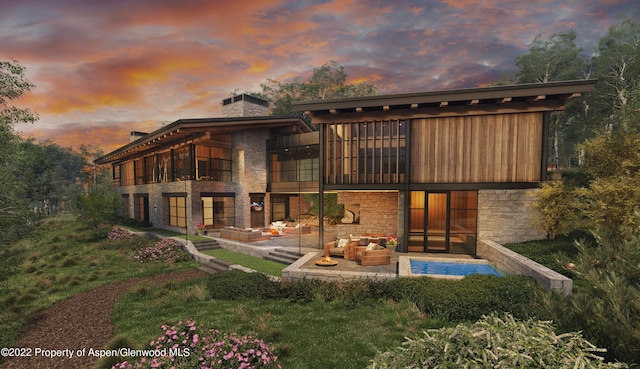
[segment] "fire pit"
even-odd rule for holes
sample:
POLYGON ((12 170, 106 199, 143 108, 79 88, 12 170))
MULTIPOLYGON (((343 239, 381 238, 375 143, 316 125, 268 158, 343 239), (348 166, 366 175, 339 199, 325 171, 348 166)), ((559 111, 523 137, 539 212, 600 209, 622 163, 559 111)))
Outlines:
POLYGON ((324 255, 322 259, 317 261, 315 265, 324 266, 335 266, 338 264, 337 261, 331 259, 329 255, 329 248, 325 246, 324 251, 324 255))

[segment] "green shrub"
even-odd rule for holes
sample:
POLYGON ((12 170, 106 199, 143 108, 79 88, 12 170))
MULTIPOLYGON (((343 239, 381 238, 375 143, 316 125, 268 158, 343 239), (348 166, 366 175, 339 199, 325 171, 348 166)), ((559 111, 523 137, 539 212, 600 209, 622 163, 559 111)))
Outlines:
POLYGON ((402 278, 389 281, 387 295, 397 301, 407 299, 414 302, 423 313, 438 317, 443 317, 452 321, 476 320, 485 315, 495 312, 511 312, 519 318, 525 318, 531 316, 538 316, 543 313, 537 309, 536 295, 535 291, 538 287, 535 281, 527 277, 519 276, 507 276, 501 277, 477 274, 466 277, 460 280, 438 279, 428 277, 412 278, 402 278))
POLYGON ((442 328, 425 332, 423 337, 407 340, 403 345, 390 352, 378 354, 369 368, 373 369, 392 368, 573 368, 623 368, 629 366, 619 363, 604 363, 597 354, 604 350, 597 348, 587 341, 578 333, 571 333, 556 335, 550 322, 529 320, 517 321, 511 314, 499 315, 492 314, 483 318, 474 324, 460 324, 455 327, 442 328))
POLYGON ((579 252, 575 245, 575 240, 583 240, 587 241, 592 240, 592 236, 581 232, 573 232, 566 236, 559 236, 552 240, 538 240, 530 241, 514 244, 504 244, 505 247, 526 257, 547 267, 568 277, 572 278, 572 273, 566 267, 566 259, 575 257, 579 252))
POLYGON ((209 290, 209 295, 212 299, 227 300, 233 300, 257 298, 270 298, 277 297, 279 293, 278 283, 269 279, 269 277, 261 273, 248 273, 238 270, 231 270, 231 271, 216 273, 211 275, 207 281, 207 285, 209 290))
POLYGON ((537 200, 532 204, 536 211, 535 226, 539 229, 544 232, 552 239, 559 235, 566 235, 573 231, 581 228, 581 218, 579 210, 579 203, 575 200, 574 188, 565 184, 563 180, 543 183, 537 191, 537 200))
MULTIPOLYGON (((628 239, 620 240, 618 236, 612 236, 606 232, 594 233, 594 242, 579 242, 575 244, 580 252, 571 259, 566 259, 575 265, 574 274, 575 285, 572 297, 564 297, 549 293, 544 294, 542 300, 562 330, 566 331, 581 330, 588 339, 607 348, 612 358, 623 361, 640 363, 640 299, 640 231, 627 228, 625 233, 631 235, 628 239)), ((640 214, 636 213, 636 217, 640 222, 640 214)))
MULTIPOLYGON (((107 350, 117 350, 122 348, 137 349, 133 342, 128 336, 118 335, 110 340, 107 344, 104 349, 107 350)), ((121 356, 106 356, 98 361, 98 364, 94 367, 97 369, 109 369, 118 363, 122 362, 126 359, 121 356)))

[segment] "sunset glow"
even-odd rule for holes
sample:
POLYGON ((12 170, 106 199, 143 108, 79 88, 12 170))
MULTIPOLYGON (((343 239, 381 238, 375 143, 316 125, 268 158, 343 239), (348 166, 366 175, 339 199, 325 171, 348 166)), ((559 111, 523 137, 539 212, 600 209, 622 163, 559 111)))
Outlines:
POLYGON ((515 58, 528 50, 529 43, 538 35, 576 30, 579 44, 587 54, 592 53, 600 37, 625 16, 638 16, 640 11, 635 0, 549 0, 534 2, 501 0, 379 1, 350 0, 316 1, 267 0, 237 2, 193 0, 87 1, 55 0, 27 0, 0 3, 0 60, 14 59, 27 68, 27 77, 37 87, 15 105, 27 106, 40 115, 37 124, 16 126, 24 137, 34 137, 38 140, 52 139, 61 146, 77 148, 81 144, 90 144, 108 152, 128 142, 130 131, 151 131, 177 119, 221 116, 220 102, 234 91, 260 91, 260 84, 270 79, 282 81, 309 74, 313 69, 333 60, 344 66, 350 83, 367 82, 374 83, 382 94, 482 86, 515 72, 515 58))

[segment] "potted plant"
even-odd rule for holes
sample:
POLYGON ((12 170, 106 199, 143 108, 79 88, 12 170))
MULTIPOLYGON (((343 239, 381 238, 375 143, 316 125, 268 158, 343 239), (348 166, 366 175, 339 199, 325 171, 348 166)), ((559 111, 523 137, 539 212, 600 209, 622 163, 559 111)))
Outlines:
POLYGON ((386 246, 391 247, 396 247, 398 243, 398 239, 397 236, 393 235, 391 235, 386 238, 386 246))
POLYGON ((199 235, 204 235, 205 233, 206 225, 202 223, 196 225, 196 233, 199 235))

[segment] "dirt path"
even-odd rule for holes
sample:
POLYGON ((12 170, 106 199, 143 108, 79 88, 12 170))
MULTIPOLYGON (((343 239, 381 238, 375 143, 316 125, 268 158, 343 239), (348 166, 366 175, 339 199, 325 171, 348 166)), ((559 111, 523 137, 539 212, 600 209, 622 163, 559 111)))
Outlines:
POLYGON ((191 270, 133 279, 96 288, 55 304, 51 307, 37 314, 27 326, 14 346, 31 349, 32 357, 21 357, 5 358, 1 365, 2 368, 16 369, 21 368, 29 369, 38 368, 54 369, 63 368, 92 368, 99 359, 93 357, 77 357, 76 352, 82 349, 103 349, 107 342, 114 336, 115 328, 111 323, 113 307, 121 295, 137 284, 143 281, 150 281, 154 283, 161 283, 172 280, 176 281, 189 279, 205 274, 198 270, 191 270), (73 350, 73 358, 51 358, 43 356, 44 351, 40 351, 38 356, 35 356, 37 349, 45 350, 73 350))

